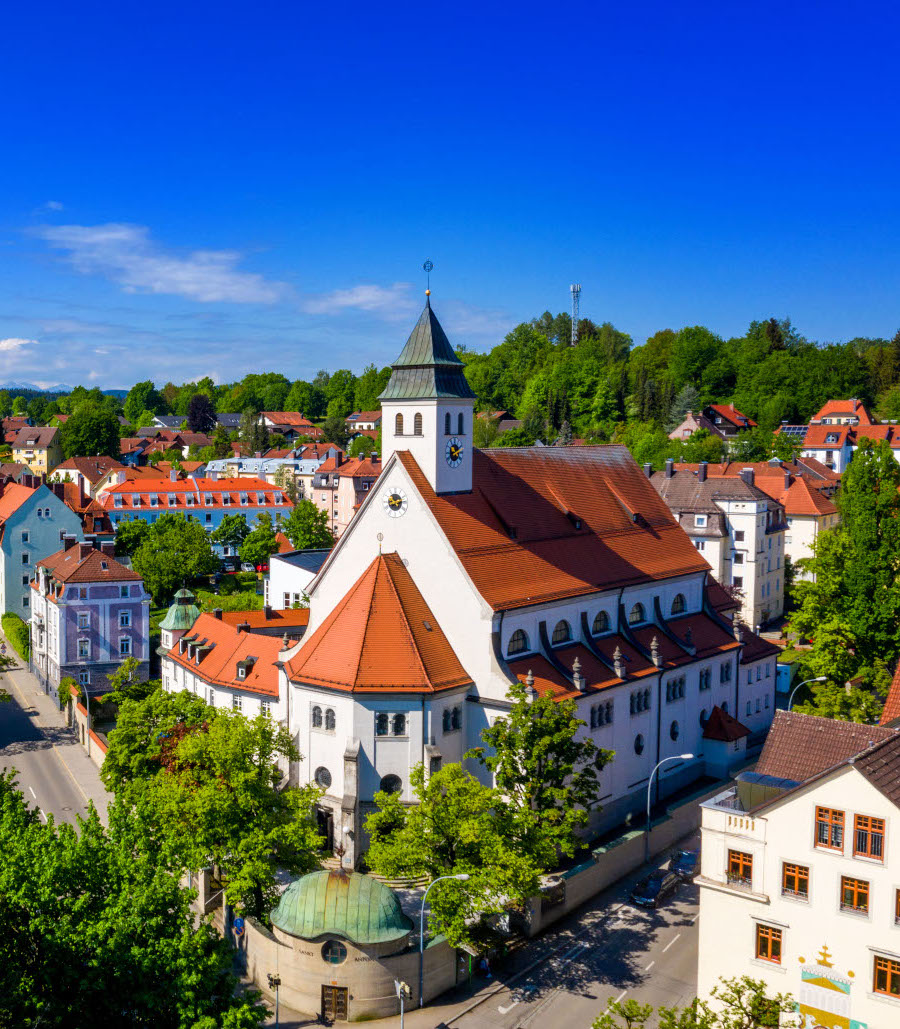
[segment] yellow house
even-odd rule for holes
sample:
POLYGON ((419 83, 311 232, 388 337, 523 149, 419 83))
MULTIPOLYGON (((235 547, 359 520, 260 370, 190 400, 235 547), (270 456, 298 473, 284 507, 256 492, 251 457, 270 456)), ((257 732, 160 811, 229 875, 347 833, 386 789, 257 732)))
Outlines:
POLYGON ((19 431, 12 445, 14 461, 28 466, 32 473, 37 475, 50 473, 62 462, 63 456, 59 438, 59 429, 55 427, 26 427, 19 431))

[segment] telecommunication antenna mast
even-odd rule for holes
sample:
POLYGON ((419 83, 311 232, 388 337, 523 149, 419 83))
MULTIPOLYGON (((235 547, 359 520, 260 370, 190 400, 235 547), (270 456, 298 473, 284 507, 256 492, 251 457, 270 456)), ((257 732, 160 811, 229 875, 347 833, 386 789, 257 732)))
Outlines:
POLYGON ((571 346, 575 346, 577 342, 578 330, 579 312, 580 294, 582 288, 580 284, 571 284, 570 291, 572 295, 572 313, 571 336, 571 346))

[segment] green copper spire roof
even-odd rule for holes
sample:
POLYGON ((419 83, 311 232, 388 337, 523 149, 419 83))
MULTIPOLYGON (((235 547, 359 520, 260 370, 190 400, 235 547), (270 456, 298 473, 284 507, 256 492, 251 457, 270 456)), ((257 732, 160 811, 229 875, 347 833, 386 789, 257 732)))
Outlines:
POLYGON ((195 603, 195 595, 185 589, 181 589, 175 595, 174 601, 159 625, 160 628, 169 631, 188 630, 201 612, 195 603))
POLYGON ((392 375, 385 389, 380 396, 379 400, 457 398, 466 399, 475 397, 465 377, 463 362, 456 356, 444 331, 430 306, 430 298, 426 298, 426 305, 402 352, 392 366, 392 375))
POLYGON ((355 872, 349 873, 322 870, 305 875, 288 886, 271 915, 272 924, 292 936, 312 940, 327 935, 340 937, 361 945, 389 942, 402 939, 413 929, 412 921, 403 913, 394 892, 372 877, 355 872))

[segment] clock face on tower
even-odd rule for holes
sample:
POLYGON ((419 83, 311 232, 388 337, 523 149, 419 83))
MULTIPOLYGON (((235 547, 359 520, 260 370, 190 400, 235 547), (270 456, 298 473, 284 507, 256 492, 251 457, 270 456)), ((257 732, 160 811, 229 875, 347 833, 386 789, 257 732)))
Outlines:
POLYGON ((450 467, 456 467, 461 464, 463 457, 463 444, 458 438, 454 437, 447 441, 445 451, 445 455, 447 463, 450 467))
POLYGON ((404 490, 398 487, 394 487, 387 489, 383 495, 383 506, 388 515, 395 518, 401 517, 406 512, 408 505, 408 499, 404 490))

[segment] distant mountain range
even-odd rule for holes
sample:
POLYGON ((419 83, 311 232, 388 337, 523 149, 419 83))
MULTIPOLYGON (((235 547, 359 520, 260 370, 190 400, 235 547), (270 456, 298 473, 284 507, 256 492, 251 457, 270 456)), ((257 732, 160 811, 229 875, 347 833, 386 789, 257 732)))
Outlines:
MULTIPOLYGON (((11 392, 16 390, 20 391, 24 390, 37 393, 55 393, 66 394, 71 393, 74 387, 66 384, 58 384, 51 387, 43 388, 33 383, 23 382, 12 382, 4 384, 0 384, 0 388, 11 392)), ((125 389, 107 389, 100 391, 105 395, 115 396, 121 398, 126 397, 129 391, 125 389)))

